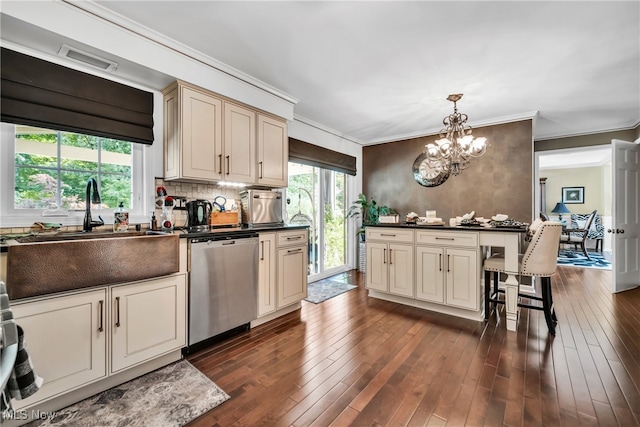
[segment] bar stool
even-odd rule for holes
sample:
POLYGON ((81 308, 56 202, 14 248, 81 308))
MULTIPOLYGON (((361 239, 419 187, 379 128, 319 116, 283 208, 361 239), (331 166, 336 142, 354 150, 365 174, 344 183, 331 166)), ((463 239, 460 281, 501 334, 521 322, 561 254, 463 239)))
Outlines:
MULTIPOLYGON (((562 223, 551 221, 544 221, 536 231, 524 253, 518 255, 518 267, 520 276, 541 277, 541 289, 542 297, 519 293, 519 297, 542 301, 542 307, 518 302, 518 307, 540 310, 544 313, 550 335, 555 335, 555 324, 557 320, 553 304, 551 284, 551 277, 556 270, 557 260, 557 253, 562 227, 562 223)), ((485 307, 485 320, 488 320, 490 304, 504 304, 504 301, 499 299, 499 294, 505 292, 498 289, 498 283, 499 273, 505 273, 505 262, 504 255, 493 255, 484 261, 485 307), (493 292, 491 292, 491 275, 493 271, 494 283, 493 292)))

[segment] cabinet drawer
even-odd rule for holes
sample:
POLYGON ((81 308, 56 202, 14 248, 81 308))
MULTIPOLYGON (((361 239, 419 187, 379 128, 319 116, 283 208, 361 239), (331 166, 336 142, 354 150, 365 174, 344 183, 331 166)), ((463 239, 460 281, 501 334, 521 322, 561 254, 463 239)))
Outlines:
POLYGON ((413 243, 414 235, 413 230, 409 230, 396 228, 380 228, 374 227, 372 228, 366 228, 366 240, 380 240, 388 242, 413 243))
POLYGON ((297 229, 299 230, 283 231, 277 233, 277 246, 279 247, 295 245, 303 245, 307 243, 308 229, 297 229))
POLYGON ((416 244, 432 244, 450 246, 478 247, 478 233, 468 232, 461 232, 453 231, 449 232, 445 231, 416 231, 416 244))

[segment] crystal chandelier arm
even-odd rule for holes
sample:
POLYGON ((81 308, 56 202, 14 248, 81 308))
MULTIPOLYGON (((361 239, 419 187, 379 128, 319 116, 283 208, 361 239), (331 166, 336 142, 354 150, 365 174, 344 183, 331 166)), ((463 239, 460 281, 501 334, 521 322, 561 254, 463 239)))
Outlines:
POLYGON ((475 138, 472 135, 472 130, 471 126, 467 125, 468 115, 458 112, 456 102, 461 99, 462 94, 452 94, 446 99, 454 103, 454 112, 446 116, 443 120, 445 128, 440 131, 439 139, 434 142, 425 145, 426 149, 425 152, 428 158, 434 161, 438 161, 454 175, 458 175, 470 165, 470 158, 482 156, 486 151, 487 146, 485 137, 475 138))

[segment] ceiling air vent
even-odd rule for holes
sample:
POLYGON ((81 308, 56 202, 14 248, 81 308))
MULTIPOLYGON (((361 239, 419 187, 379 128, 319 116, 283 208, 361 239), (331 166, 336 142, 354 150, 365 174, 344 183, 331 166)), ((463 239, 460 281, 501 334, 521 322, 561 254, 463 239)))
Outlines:
POLYGON ((66 58, 78 63, 87 64, 105 71, 114 72, 117 68, 118 64, 114 62, 80 50, 76 48, 65 45, 63 45, 58 53, 58 56, 66 58))

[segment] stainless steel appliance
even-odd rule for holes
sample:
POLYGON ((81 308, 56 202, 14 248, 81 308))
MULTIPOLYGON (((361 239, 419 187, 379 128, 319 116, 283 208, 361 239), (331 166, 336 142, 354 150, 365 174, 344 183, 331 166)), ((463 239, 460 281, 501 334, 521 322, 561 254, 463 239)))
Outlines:
POLYGON ((188 228, 204 227, 202 228, 209 226, 209 219, 212 209, 211 203, 205 200, 197 199, 186 203, 187 216, 188 220, 188 228))
POLYGON ((188 352, 192 351, 194 344, 201 344, 218 335, 248 324, 257 317, 258 255, 258 235, 255 231, 229 234, 207 235, 203 237, 190 238, 190 271, 188 352))
POLYGON ((242 211, 241 215, 243 224, 250 226, 281 226, 284 224, 283 217, 282 195, 280 192, 261 190, 245 190, 240 193, 241 197, 241 201, 242 211))

